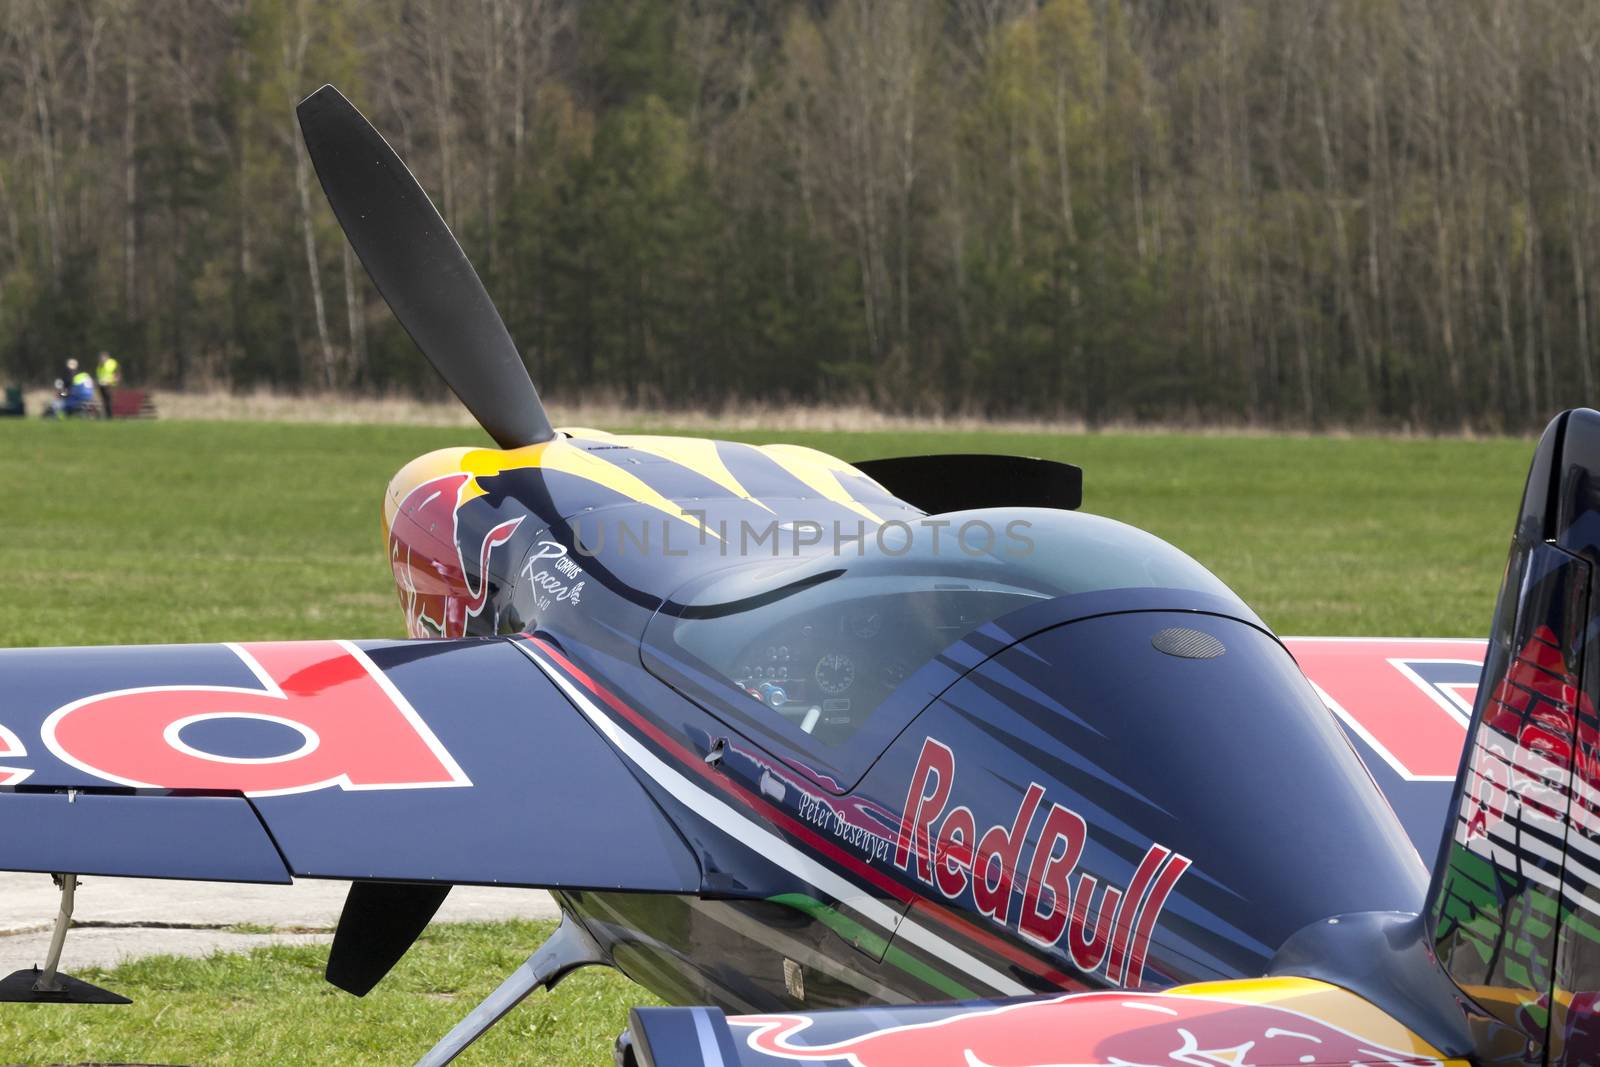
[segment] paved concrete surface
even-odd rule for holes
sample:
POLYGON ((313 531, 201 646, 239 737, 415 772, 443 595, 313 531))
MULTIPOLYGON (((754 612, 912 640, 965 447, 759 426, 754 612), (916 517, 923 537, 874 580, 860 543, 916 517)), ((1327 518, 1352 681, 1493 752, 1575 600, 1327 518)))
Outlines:
MULTIPOLYGON (((349 883, 308 880, 287 887, 84 876, 80 881, 74 912, 75 928, 68 934, 62 966, 69 973, 86 965, 111 966, 125 959, 160 953, 202 956, 217 951, 243 951, 270 943, 324 943, 330 941, 349 883), (247 923, 254 932, 244 933, 231 928, 247 923)), ((0 873, 0 976, 43 961, 60 896, 48 875, 0 873)), ((554 919, 558 911, 548 894, 534 890, 460 887, 453 889, 434 921, 497 920, 515 918, 554 919)))

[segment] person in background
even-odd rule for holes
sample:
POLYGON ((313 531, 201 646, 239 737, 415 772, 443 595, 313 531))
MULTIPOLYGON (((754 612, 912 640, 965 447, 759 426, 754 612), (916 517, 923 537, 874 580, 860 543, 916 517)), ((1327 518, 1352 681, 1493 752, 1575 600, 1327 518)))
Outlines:
POLYGON ((102 350, 99 354, 95 378, 101 402, 103 416, 108 419, 112 418, 112 400, 113 390, 120 385, 120 363, 106 351, 102 350))
POLYGON ((51 405, 47 414, 60 417, 82 413, 93 402, 95 394, 95 383, 87 372, 80 370, 77 359, 67 359, 66 369, 71 378, 51 405))

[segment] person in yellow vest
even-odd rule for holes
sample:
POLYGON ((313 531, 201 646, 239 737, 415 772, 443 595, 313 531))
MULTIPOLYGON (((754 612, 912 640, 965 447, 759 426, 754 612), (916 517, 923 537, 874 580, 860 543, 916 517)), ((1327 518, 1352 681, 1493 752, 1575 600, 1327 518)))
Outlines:
POLYGON ((103 417, 109 419, 113 416, 112 403, 113 390, 120 385, 121 379, 119 362, 106 351, 100 351, 98 360, 95 378, 102 406, 103 417))

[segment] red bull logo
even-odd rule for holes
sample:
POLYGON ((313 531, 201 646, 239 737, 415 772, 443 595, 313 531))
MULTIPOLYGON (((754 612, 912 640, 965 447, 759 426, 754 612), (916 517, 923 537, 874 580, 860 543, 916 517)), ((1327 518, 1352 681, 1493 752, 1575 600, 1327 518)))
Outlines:
POLYGON ((1030 826, 1043 808, 1045 789, 1036 783, 1029 784, 1010 823, 990 826, 980 834, 971 808, 949 805, 955 777, 955 753, 938 740, 927 737, 912 776, 897 836, 894 863, 952 900, 970 891, 978 911, 1044 949, 1064 946, 1075 967, 1086 973, 1102 971, 1113 985, 1139 986, 1153 933, 1168 897, 1192 861, 1152 842, 1125 888, 1105 883, 1088 873, 1076 871, 1088 838, 1088 825, 1079 814, 1059 804, 1049 805, 1036 842, 1024 862, 1023 854, 1030 826), (1012 910, 1019 889, 1021 906, 1012 910))
MULTIPOLYGON (((471 786, 469 779, 393 682, 360 648, 347 642, 310 641, 227 645, 255 678, 257 687, 173 684, 93 694, 57 709, 42 723, 41 740, 60 761, 108 782, 137 787, 239 790, 249 796, 273 796, 333 787, 354 790, 471 786), (214 747, 217 742, 264 723, 294 740, 269 751, 244 754, 214 747)), ((0 728, 0 754, 25 755, 15 734, 0 728)), ((0 768, 0 780, 20 781, 15 768, 0 768)))
POLYGON ((459 494, 471 476, 461 471, 426 481, 410 491, 395 514, 389 538, 389 556, 411 637, 464 637, 468 620, 480 614, 486 605, 489 586, 487 576, 490 557, 494 549, 508 541, 524 519, 520 516, 491 528, 477 547, 475 572, 469 572, 459 539, 458 520, 459 494))
POLYGON ((1377 1067, 1381 1065, 1438 1066, 1441 1060, 1389 1047, 1300 1012, 1268 1004, 1239 1002, 1200 996, 1105 991, 1010 1003, 988 1009, 962 1010, 935 1020, 885 1028, 827 1044, 797 1043, 815 1019, 801 1014, 733 1017, 731 1024, 753 1028, 745 1038, 750 1048, 768 1056, 791 1061, 848 1063, 853 1067, 1060 1067, 1080 1064, 1125 1067, 1377 1067))

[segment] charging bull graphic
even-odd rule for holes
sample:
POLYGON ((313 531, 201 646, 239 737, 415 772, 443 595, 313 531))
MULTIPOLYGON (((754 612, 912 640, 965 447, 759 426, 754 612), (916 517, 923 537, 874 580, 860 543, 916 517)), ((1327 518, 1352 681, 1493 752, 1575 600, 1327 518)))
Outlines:
POLYGON ((1237 1002, 1198 996, 1107 991, 1012 1003, 989 1009, 961 1011, 934 1021, 893 1027, 826 1044, 797 1044, 792 1040, 813 1024, 811 1017, 792 1015, 731 1017, 729 1023, 755 1028, 745 1037, 749 1047, 768 1056, 795 1061, 839 1061, 855 1067, 1061 1067, 1078 1064, 1123 1067, 1286 1067, 1343 1065, 1437 1067, 1441 1060, 1383 1046, 1299 1012, 1266 1004, 1237 1002))
POLYGON ((493 549, 508 542, 525 517, 520 516, 494 526, 485 534, 473 553, 475 570, 469 569, 458 526, 460 492, 472 475, 456 472, 423 482, 408 493, 395 514, 389 537, 389 555, 411 638, 466 636, 467 621, 483 612, 489 593, 488 566, 493 549))

